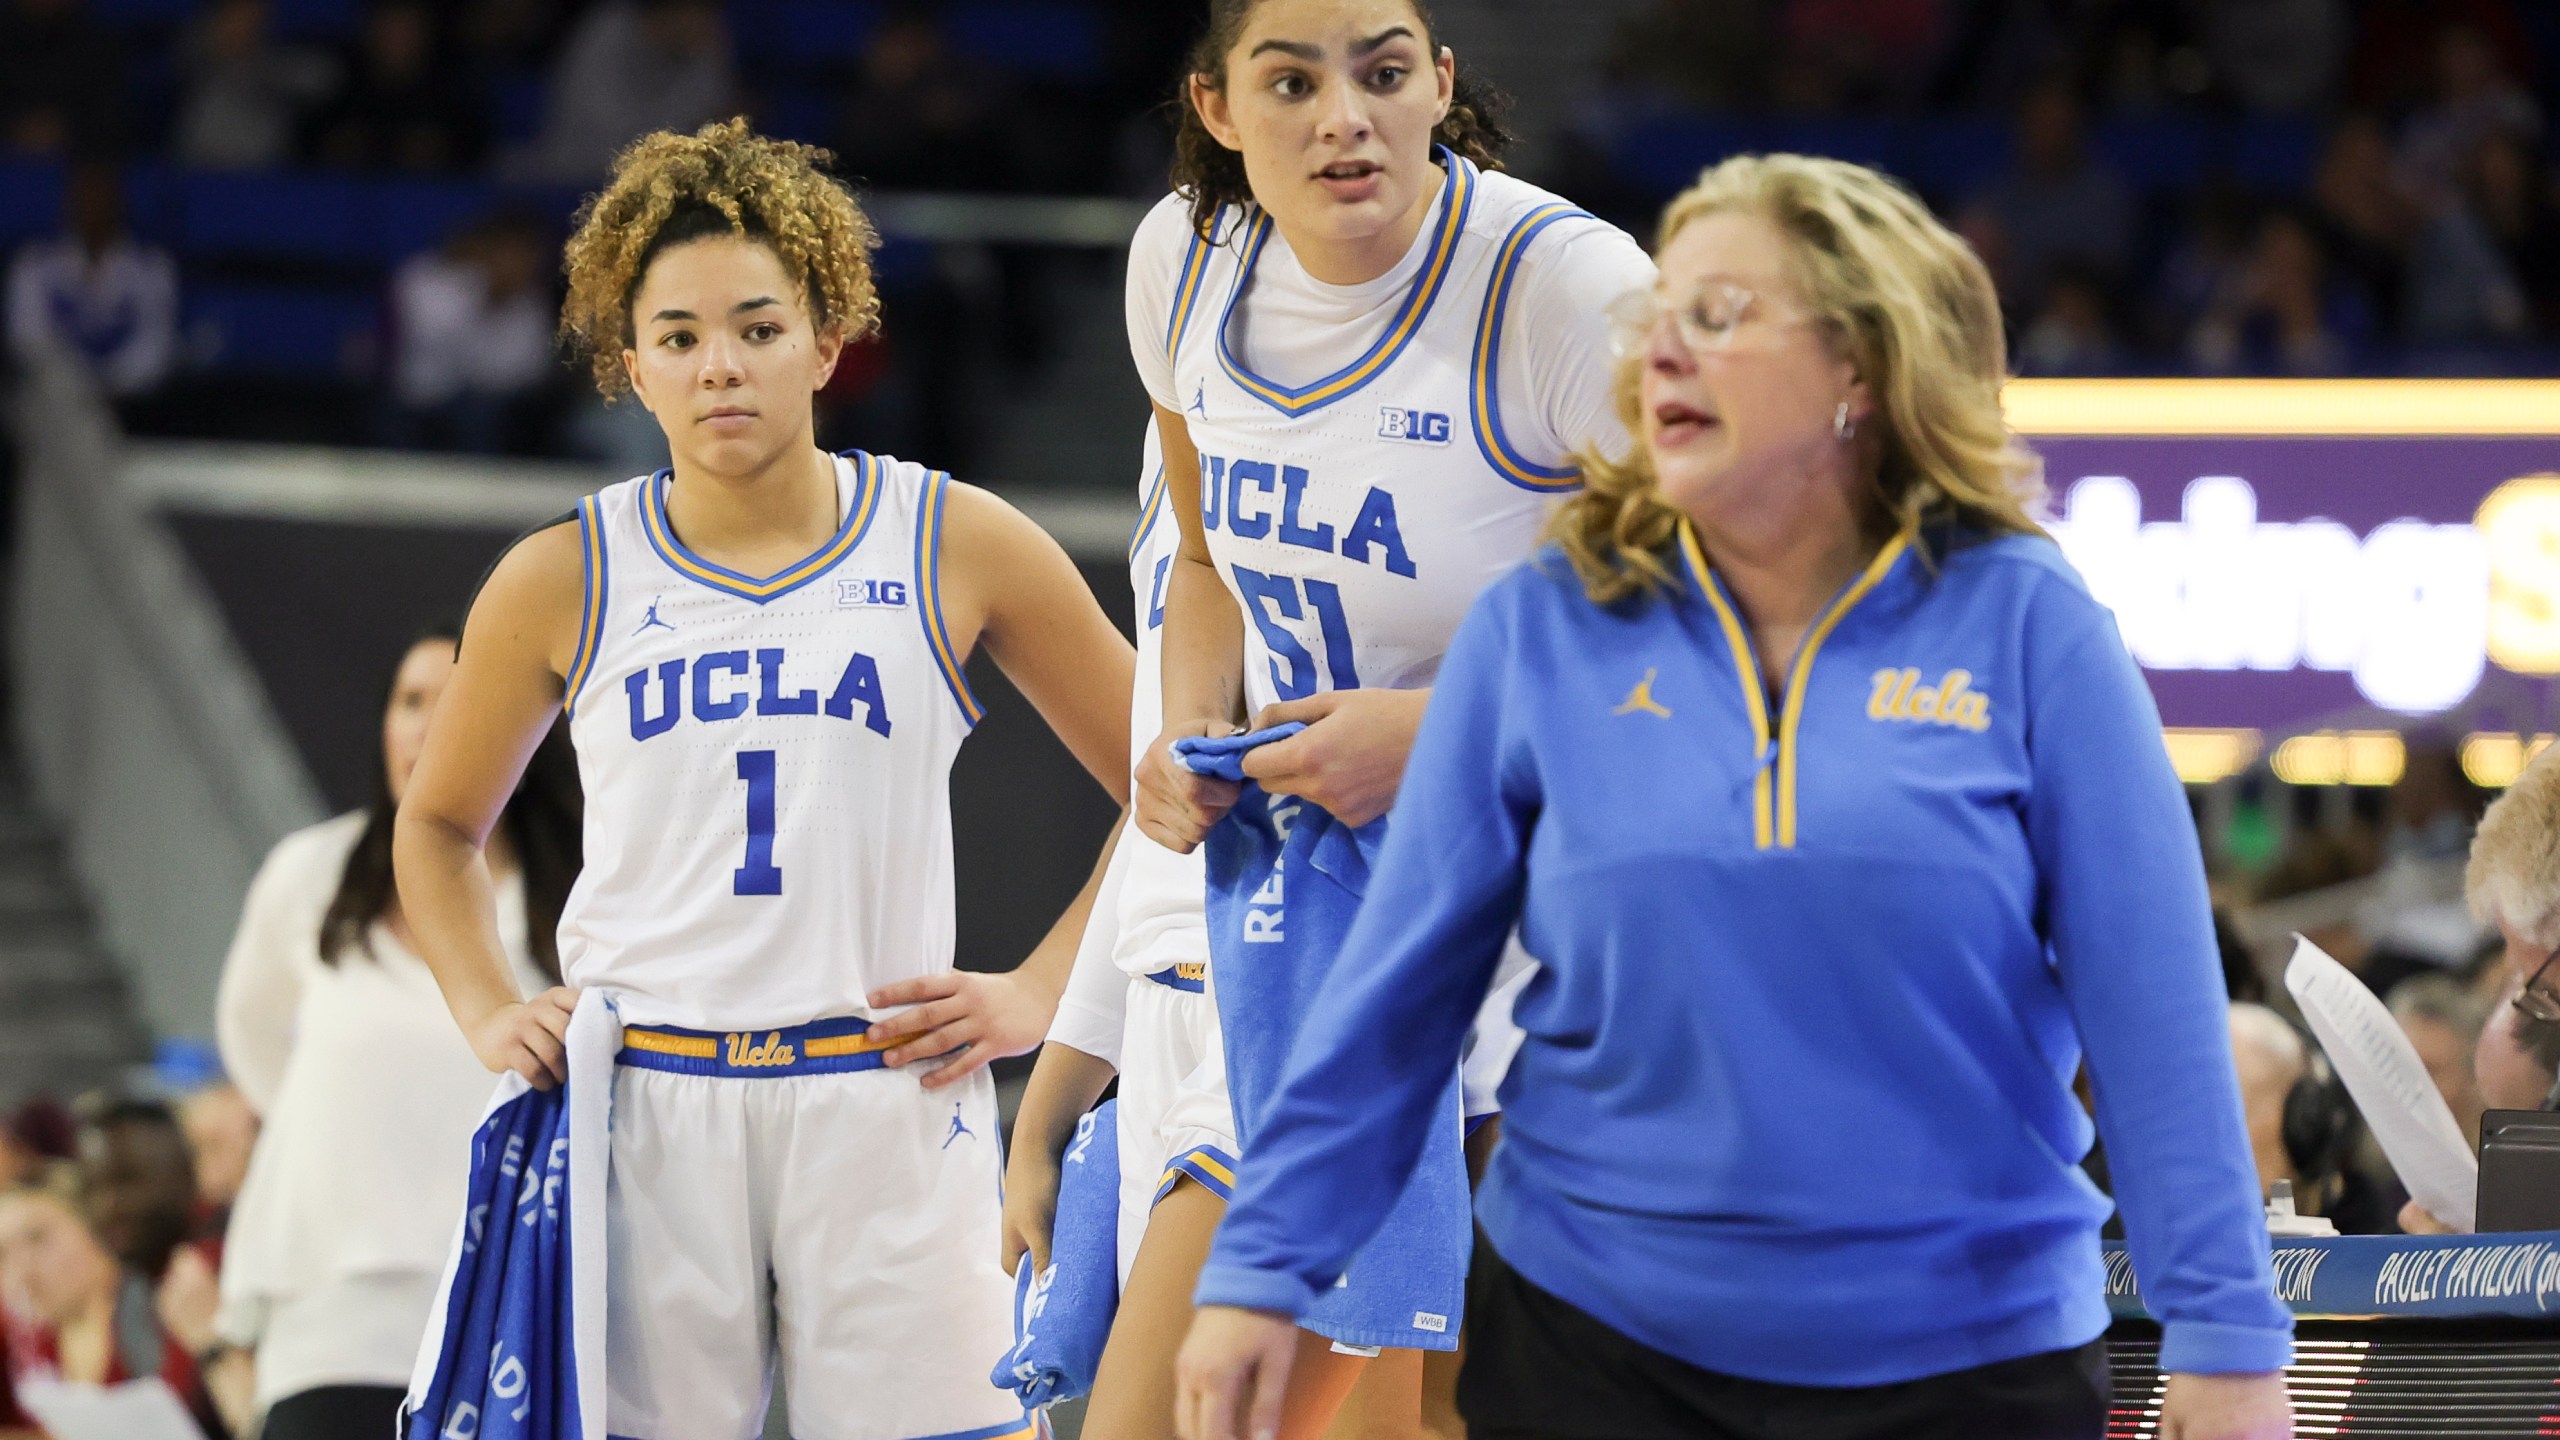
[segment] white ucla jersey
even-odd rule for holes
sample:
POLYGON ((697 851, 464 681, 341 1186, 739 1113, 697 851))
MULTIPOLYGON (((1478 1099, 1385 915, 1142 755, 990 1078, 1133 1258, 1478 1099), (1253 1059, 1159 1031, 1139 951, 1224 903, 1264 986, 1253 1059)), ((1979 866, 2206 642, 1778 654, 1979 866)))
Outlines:
MULTIPOLYGON (((1198 848, 1186 856, 1164 848, 1132 823, 1119 843, 1131 848, 1120 881, 1113 963, 1128 975, 1149 975, 1174 965, 1202 965, 1208 960, 1205 921, 1205 852, 1198 848)), ((1138 651, 1130 724, 1133 764, 1162 734, 1162 647, 1165 593, 1180 546, 1181 530, 1169 508, 1158 429, 1151 420, 1146 435, 1140 485, 1140 518, 1128 549, 1138 651)))
POLYGON ((624 1023, 759 1030, 860 1013, 872 988, 949 968, 955 946, 948 770, 979 713, 942 620, 937 583, 941 524, 950 478, 911 463, 850 452, 836 461, 841 526, 807 559, 759 580, 691 553, 667 519, 668 472, 615 484, 580 505, 586 596, 566 700, 585 793, 585 864, 561 918, 560 952, 566 984, 617 991, 624 1023))
POLYGON ((1295 387, 1252 372, 1243 360, 1256 263, 1275 236, 1267 214, 1221 214, 1217 241, 1189 244, 1166 325, 1173 385, 1201 465, 1201 517, 1210 551, 1245 620, 1247 697, 1250 708, 1333 689, 1426 687, 1464 612, 1483 587, 1532 553, 1555 499, 1579 483, 1569 452, 1548 441, 1537 454, 1504 423, 1501 399, 1504 315, 1526 251, 1551 227, 1589 216, 1551 194, 1444 153, 1444 190, 1424 225, 1422 262, 1382 334, 1330 374, 1295 387))

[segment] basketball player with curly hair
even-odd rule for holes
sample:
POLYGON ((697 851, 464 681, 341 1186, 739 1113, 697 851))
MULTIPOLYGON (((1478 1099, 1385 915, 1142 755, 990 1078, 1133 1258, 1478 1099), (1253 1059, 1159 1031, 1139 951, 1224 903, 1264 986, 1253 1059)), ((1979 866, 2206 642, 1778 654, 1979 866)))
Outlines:
POLYGON ((1030 1431, 1017 1402, 985 1381, 987 1359, 1008 1346, 1010 1288, 986 1242, 999 1218, 996 1104, 985 1061, 1039 1042, 1092 901, 1082 896, 1030 963, 1008 976, 956 974, 948 768, 981 711, 961 667, 982 646, 1114 798, 1126 795, 1132 654, 1057 544, 1004 501, 908 460, 816 448, 812 403, 845 348, 877 325, 870 225, 815 149, 757 136, 733 122, 636 141, 578 220, 563 327, 608 396, 628 389, 665 430, 673 466, 608 487, 504 555, 471 608, 457 669, 401 810, 396 845, 403 904, 453 1013, 484 1063, 544 1087, 566 1079, 567 1022, 583 991, 601 991, 623 1028, 612 1077, 606 1220, 606 1432, 635 1440, 704 1440, 757 1434, 777 1359, 803 1440, 993 1440, 1030 1431), (586 866, 560 922, 563 987, 520 1003, 502 955, 483 846, 529 753, 564 705, 586 789, 586 866), (933 1059, 920 1083, 895 1067, 933 1059))

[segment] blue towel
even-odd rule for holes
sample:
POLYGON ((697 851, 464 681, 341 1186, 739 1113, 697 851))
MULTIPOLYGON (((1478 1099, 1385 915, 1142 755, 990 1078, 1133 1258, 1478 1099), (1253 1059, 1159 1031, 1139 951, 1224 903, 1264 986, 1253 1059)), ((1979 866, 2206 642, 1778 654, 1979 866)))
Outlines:
POLYGON ((574 1328, 567 1288, 569 1228, 566 1206, 569 1107, 563 1090, 527 1090, 492 1113, 477 1132, 468 1198, 463 1267, 448 1298, 440 1350, 444 1358, 408 1423, 408 1440, 440 1440, 449 1435, 471 1435, 483 1440, 576 1440, 580 1433, 576 1386, 560 1382, 575 1374, 574 1328))
MULTIPOLYGON (((1250 1165, 1255 1135, 1274 1100, 1299 1022, 1328 981, 1339 955, 1386 833, 1385 818, 1353 830, 1313 804, 1268 793, 1248 781, 1238 804, 1208 835, 1206 896, 1212 970, 1243 1157, 1250 1165)), ((1301 1319, 1303 1327, 1346 1345, 1447 1350, 1455 1348, 1472 1239, 1471 1199, 1462 1145, 1459 1075, 1454 1055, 1441 1107, 1447 1122, 1433 1128, 1419 1165, 1376 1236, 1354 1256, 1344 1276, 1301 1319)), ((1221 742, 1240 750, 1253 736, 1221 742)))
POLYGON ((1174 755, 1196 774, 1241 783, 1247 779, 1241 767, 1243 754, 1262 745, 1290 738, 1306 728, 1305 723, 1292 721, 1260 730, 1222 737, 1182 737, 1173 742, 1174 755))
POLYGON ((1026 1259, 1017 1266, 1015 1312, 1016 1345, 996 1364, 990 1382, 1017 1394, 1027 1409, 1036 1410, 1086 1394, 1092 1387, 1119 1301, 1118 1268, 1119 1169, 1115 1098, 1083 1116, 1063 1161, 1060 1191, 1052 1228, 1051 1265, 1037 1269, 1026 1259))
POLYGON ((538 1092, 513 1075, 505 1076, 474 1140, 465 1213, 404 1411, 405 1440, 604 1440, 602 1386, 604 1133, 618 1030, 602 993, 590 991, 581 1001, 569 1038, 570 1084, 538 1092))

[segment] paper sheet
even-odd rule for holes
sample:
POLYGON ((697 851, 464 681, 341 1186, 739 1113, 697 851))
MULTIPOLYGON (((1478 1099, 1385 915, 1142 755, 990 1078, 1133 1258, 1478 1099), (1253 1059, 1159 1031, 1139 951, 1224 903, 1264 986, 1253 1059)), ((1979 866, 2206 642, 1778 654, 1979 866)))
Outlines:
POLYGON ((202 1440, 202 1433, 174 1393, 159 1379, 147 1379, 110 1386, 78 1384, 43 1378, 26 1378, 17 1383, 17 1396, 24 1409, 56 1440, 202 1440))
POLYGON ((2330 1061, 2404 1185, 2424 1209, 2457 1232, 2470 1233, 2476 1221, 2477 1160, 2415 1050, 2381 1001, 2351 972, 2306 939, 2298 937, 2284 980, 2330 1061))

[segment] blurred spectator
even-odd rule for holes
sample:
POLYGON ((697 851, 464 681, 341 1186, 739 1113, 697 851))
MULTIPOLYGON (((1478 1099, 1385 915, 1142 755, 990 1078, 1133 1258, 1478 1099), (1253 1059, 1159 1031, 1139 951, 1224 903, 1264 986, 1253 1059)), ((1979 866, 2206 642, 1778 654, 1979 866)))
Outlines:
MULTIPOLYGON (((2473 1061, 2474 1080, 2483 1109, 2554 1109, 2556 1079, 2560 1079, 2560 1024, 2529 1016, 2508 1001, 2495 1004, 2481 1033, 2473 1061)), ((2449 1228, 2412 1199, 2399 1211, 2398 1224, 2407 1234, 2450 1234, 2449 1228)))
MULTIPOLYGON (((216 1016, 225 1062, 267 1122, 231 1227, 220 1329, 235 1342, 256 1347, 258 1401, 269 1409, 265 1440, 333 1440, 350 1435, 390 1434, 466 1198, 462 1165, 420 1165, 419 1155, 463 1157, 494 1084, 448 1011, 404 921, 391 861, 391 822, 454 664, 456 637, 441 630, 404 651, 384 697, 377 788, 368 807, 285 837, 257 872, 224 966, 216 1016)), ((491 840, 490 855, 502 941, 527 995, 557 982, 557 919, 578 868, 578 797, 564 731, 556 731, 537 751, 491 840)))
POLYGON ((119 398, 139 397, 158 389, 173 368, 178 314, 175 266, 166 252, 133 238, 124 223, 121 177, 113 165, 93 161, 72 167, 65 186, 69 234, 24 246, 10 265, 7 322, 12 351, 25 360, 48 348, 64 348, 85 362, 106 394, 119 398))
POLYGON ((120 138, 124 78, 122 60, 116 44, 86 15, 83 0, 0 0, 0 149, 25 154, 99 153, 111 149, 120 138))
POLYGON ((2318 1072, 2310 1041, 2290 1022, 2266 1006, 2239 1001, 2229 1008, 2230 1036, 2262 1197, 2279 1181, 2291 1182, 2298 1213, 2327 1216, 2342 1186, 2344 1164, 2354 1145, 2355 1125, 2341 1093, 2307 1094, 2300 1087, 2311 1086, 2337 1091, 2335 1081, 2318 1072))
POLYGON ((2393 114, 2405 113, 2425 103, 2440 87, 2440 41, 2449 30, 2464 27, 2488 38, 2492 53, 2524 58, 2531 53, 2531 39, 2513 0, 2361 0, 2350 67, 2349 103, 2393 114))
POLYGON ((2261 223, 2247 265, 2189 333, 2190 360, 2205 373, 2298 376, 2345 374, 2373 333, 2371 309, 2354 287, 2335 283, 2314 233, 2300 216, 2279 210, 2261 223))
POLYGON ((1780 0, 1776 27, 1780 43, 1774 99, 1781 108, 1799 110, 1865 109, 1900 105, 1911 99, 1925 82, 1939 49, 1944 20, 1939 0, 1780 0))
POLYGON ((2191 198, 2182 232, 2173 240, 2156 273, 2151 294, 2154 319, 2153 341, 2164 349, 2182 352, 2194 327, 2219 300, 2238 291, 2244 283, 2257 216, 2255 203, 2233 183, 2210 182, 2191 198))
POLYGON ((2485 798, 2463 773, 2455 746, 2445 737, 2422 734, 2410 737, 2402 775, 2386 795, 2381 858, 2368 898, 2357 909, 2356 924, 2369 949, 2360 973, 2376 994, 2388 997, 2402 980, 2413 975, 2458 971, 2477 957, 2488 935, 2470 914, 2463 895, 2463 864, 2485 798))
MULTIPOLYGON (((232 1390, 231 1377, 244 1374, 241 1357, 222 1354, 208 1333, 194 1328, 212 1277, 197 1261, 175 1289, 155 1292, 153 1282, 122 1264, 95 1224, 94 1196, 84 1176, 70 1164, 56 1164, 34 1180, 0 1196, 0 1288, 28 1328, 26 1350, 13 1358, 12 1386, 32 1376, 101 1385, 156 1376, 185 1402, 207 1437, 223 1437, 229 1428, 199 1361, 207 1362, 224 1375, 217 1388, 232 1390)), ((232 1424, 246 1423, 246 1408, 233 1406, 232 1424)))
POLYGON ((2433 211, 2451 207, 2463 189, 2470 159, 2482 141, 2498 136, 2538 139, 2542 124, 2539 108, 2480 27, 2458 23, 2441 30, 2433 46, 2434 100, 2408 122, 2400 147, 2402 171, 2423 205, 2433 211))
POLYGON ((1603 92, 1622 94, 1632 87, 1651 92, 1650 98, 1701 109, 1728 109, 1756 102, 1766 94, 1774 53, 1771 18, 1763 5, 1694 0, 1657 0, 1622 26, 1611 46, 1603 92))
POLYGON ((643 134, 662 129, 689 132, 728 113, 737 104, 731 40, 722 11, 712 0, 604 0, 586 12, 571 34, 554 76, 547 122, 529 162, 539 177, 566 182, 588 182, 600 176, 618 149, 643 134))
POLYGON ((2551 1109, 2555 1079, 2560 1079, 2560 1024, 2527 1016, 2510 1005, 2497 1006, 2483 1032, 2480 1050, 2475 1059, 2475 1077, 2486 1109, 2551 1109))
POLYGON ((321 164, 359 169, 441 173, 478 163, 483 147, 485 102, 471 76, 439 61, 439 42, 432 10, 420 0, 382 0, 369 12, 361 41, 348 65, 349 81, 313 124, 312 155, 321 164))
POLYGON ((2428 974, 2411 977, 2392 990, 2388 1004, 2473 1149, 2478 1147, 2480 1117, 2485 1108, 2473 1063, 2493 1005, 2449 974, 2428 974))
POLYGON ((1988 188, 1981 201, 1996 218, 2007 245, 2006 295, 2014 312, 2032 312, 2042 301, 2044 288, 2059 266, 2073 261, 2099 276, 2120 276, 2131 253, 2135 220, 2133 196, 2119 174, 2084 149, 2080 106, 2067 82, 2052 79, 2035 86, 2017 109, 2016 156, 2010 171, 1988 188))
POLYGON ((565 32, 568 15, 563 0, 470 0, 461 10, 458 26, 459 51, 474 69, 512 71, 540 66, 554 54, 565 32))
POLYGON ((2121 373, 2127 361, 2111 315, 2107 290, 2097 276, 2076 264, 2060 267, 2047 287, 2044 303, 2017 343, 2017 373, 2032 376, 2088 376, 2121 373))
POLYGON ((2384 128, 2372 114, 2360 112, 2346 116, 2332 130, 2313 181, 2311 218, 2324 249, 2342 277, 2358 285, 2377 315, 2397 315, 2400 310, 2403 280, 2419 218, 2399 179, 2384 128))
POLYGON ((225 1081, 201 1088, 180 1105, 180 1120, 193 1159, 198 1195, 198 1231, 218 1238, 241 1189, 258 1134, 259 1118, 236 1085, 225 1081))
POLYGON ((155 1281, 167 1271, 173 1257, 196 1229, 198 1196, 192 1152, 175 1113, 167 1106, 154 1101, 122 1100, 109 1102, 83 1121, 78 1155, 88 1220, 100 1239, 129 1270, 155 1281))
POLYGON ((2217 0, 2202 10, 2204 51, 2222 88, 2250 110, 2296 114, 2327 103, 2338 87, 2351 36, 2351 19, 2342 0, 2217 0))
POLYGON ((447 448, 476 453, 501 453, 532 430, 559 374, 553 336, 557 307, 547 282, 551 250, 545 225, 530 215, 501 213, 470 225, 441 249, 416 256, 402 265, 391 283, 391 403, 382 438, 389 444, 413 448, 447 448))
POLYGON ((48 1163, 72 1159, 76 1151, 77 1127, 70 1110, 51 1096, 39 1096, 22 1103, 0 1127, 0 1189, 17 1184, 31 1178, 48 1163))
POLYGON ((2268 992, 2267 982, 2232 915, 2218 901, 2212 912, 2214 935, 2229 1000, 2264 1005, 2268 992))
POLYGON ((839 117, 835 147, 844 173, 871 187, 971 190, 1002 190, 1008 181, 994 116, 1005 95, 999 79, 953 55, 938 19, 930 12, 911 8, 885 19, 867 46, 839 117))
POLYGON ((276 166, 291 160, 302 117, 331 94, 337 82, 337 66, 326 54, 277 43, 270 33, 271 11, 267 0, 213 0, 184 38, 178 61, 185 88, 176 122, 173 147, 180 162, 201 169, 252 169, 276 166))
POLYGON ((2523 146, 2511 136, 2492 134, 2481 138, 2462 172, 2459 192, 2440 205, 2419 234, 2407 303, 2406 328, 2409 340, 2430 346, 2511 343, 2532 339, 2538 318, 2523 268, 2532 265, 2547 285, 2555 260, 2552 221, 2523 146))

